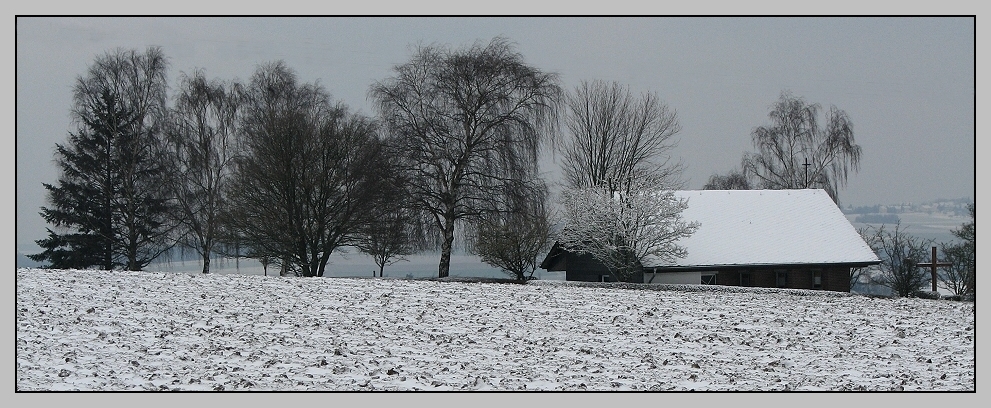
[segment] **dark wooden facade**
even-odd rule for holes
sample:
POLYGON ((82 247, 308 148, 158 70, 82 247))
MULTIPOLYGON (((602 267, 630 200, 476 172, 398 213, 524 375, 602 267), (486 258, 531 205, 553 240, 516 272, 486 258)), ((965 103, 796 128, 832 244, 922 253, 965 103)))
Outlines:
MULTIPOLYGON (((566 280, 571 281, 596 282, 606 282, 615 281, 606 267, 600 262, 596 260, 590 255, 585 254, 583 255, 573 254, 562 250, 559 246, 555 245, 548 256, 542 263, 540 267, 550 271, 566 271, 566 280)), ((640 275, 640 283, 642 283, 642 275, 640 275)))
MULTIPOLYGON (((710 282, 718 285, 821 290, 844 292, 850 292, 850 275, 851 265, 835 264, 795 264, 791 265, 747 265, 715 267, 644 268, 644 272, 649 274, 655 271, 659 274, 674 272, 698 272, 700 277, 699 284, 710 282)), ((565 271, 567 281, 601 282, 613 280, 605 266, 588 255, 580 255, 569 253, 556 244, 539 267, 551 271, 565 271)), ((638 283, 643 283, 645 278, 641 273, 638 283)))
POLYGON ((715 274, 715 284, 729 286, 745 286, 775 288, 810 289, 846 292, 850 292, 850 267, 825 265, 783 265, 768 267, 741 267, 727 268, 711 271, 704 271, 702 275, 715 274))

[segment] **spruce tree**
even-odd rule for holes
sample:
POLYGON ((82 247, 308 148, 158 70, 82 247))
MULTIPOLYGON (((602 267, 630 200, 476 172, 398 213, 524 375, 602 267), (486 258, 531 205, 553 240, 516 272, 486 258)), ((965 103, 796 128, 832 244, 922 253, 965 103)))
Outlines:
POLYGON ((31 258, 53 268, 90 268, 140 270, 168 249, 174 222, 170 201, 163 187, 167 175, 161 162, 159 141, 161 116, 164 111, 166 83, 166 61, 160 49, 153 47, 143 54, 119 49, 96 59, 87 76, 78 78, 74 91, 73 115, 79 125, 77 131, 70 134, 66 144, 56 144, 55 160, 62 173, 56 185, 45 184, 50 206, 42 207, 41 216, 56 228, 48 228, 48 238, 36 241, 44 250, 31 258))
POLYGON ((115 237, 113 217, 116 193, 119 189, 120 168, 115 159, 119 156, 123 137, 132 129, 135 122, 133 111, 125 110, 110 90, 104 90, 98 98, 92 99, 80 116, 82 124, 76 133, 70 133, 67 144, 56 144, 56 162, 62 173, 57 185, 44 184, 51 207, 42 207, 41 216, 48 222, 65 232, 56 232, 48 228, 48 238, 36 241, 44 250, 41 254, 29 255, 32 260, 50 262, 48 267, 61 269, 97 267, 108 270, 122 266, 121 260, 115 258, 115 237))

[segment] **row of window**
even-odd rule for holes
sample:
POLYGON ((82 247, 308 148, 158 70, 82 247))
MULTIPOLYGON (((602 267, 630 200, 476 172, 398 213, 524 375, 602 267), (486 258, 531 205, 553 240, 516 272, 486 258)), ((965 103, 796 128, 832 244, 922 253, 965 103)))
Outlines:
MULTIPOLYGON (((787 270, 783 269, 779 269, 775 271, 776 273, 776 286, 780 288, 788 288, 787 270)), ((822 286, 822 274, 821 270, 813 270, 813 289, 820 289, 822 286)), ((749 272, 741 272, 739 275, 739 286, 751 286, 751 277, 749 272)), ((701 276, 701 284, 708 285, 712 285, 716 284, 716 274, 705 274, 701 276)))
MULTIPOLYGON (((787 269, 775 269, 776 277, 776 286, 780 288, 788 288, 787 269)), ((813 289, 821 289, 822 285, 822 274, 821 270, 813 270, 813 289)), ((706 285, 716 285, 716 273, 701 275, 701 284, 706 285)), ((741 272, 739 275, 739 286, 751 286, 751 277, 749 272, 741 272)), ((599 275, 600 282, 611 282, 613 280, 611 275, 599 275)))

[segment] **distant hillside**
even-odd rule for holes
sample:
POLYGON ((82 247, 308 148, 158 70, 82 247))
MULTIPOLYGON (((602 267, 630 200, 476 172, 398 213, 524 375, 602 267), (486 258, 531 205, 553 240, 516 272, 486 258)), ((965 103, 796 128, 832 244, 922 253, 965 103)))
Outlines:
POLYGON ((850 205, 840 209, 843 213, 848 215, 857 214, 890 214, 913 213, 924 213, 928 215, 941 215, 955 217, 969 217, 967 206, 974 202, 971 198, 966 198, 948 199, 937 199, 929 202, 919 203, 878 204, 854 207, 850 205))
POLYGON ((959 198, 955 199, 939 199, 923 203, 879 204, 857 207, 849 206, 840 209, 855 228, 860 228, 869 226, 877 228, 885 224, 893 228, 897 223, 908 234, 927 240, 932 240, 935 244, 954 242, 958 240, 952 232, 971 220, 966 206, 974 202, 969 198, 959 198))

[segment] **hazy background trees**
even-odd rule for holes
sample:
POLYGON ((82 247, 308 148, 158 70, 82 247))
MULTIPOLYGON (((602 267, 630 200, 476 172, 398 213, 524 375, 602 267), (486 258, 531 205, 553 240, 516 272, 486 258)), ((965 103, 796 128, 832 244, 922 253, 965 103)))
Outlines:
POLYGON ((941 249, 946 261, 952 264, 952 266, 944 268, 940 285, 956 295, 973 299, 976 295, 976 205, 972 203, 967 206, 971 221, 965 223, 958 229, 952 232, 962 242, 941 245, 941 249))
POLYGON ((510 206, 502 211, 491 213, 484 217, 471 228, 468 248, 469 252, 480 256, 482 261, 501 270, 516 280, 521 282, 531 279, 542 258, 551 247, 552 222, 548 199, 549 192, 544 182, 537 182, 529 189, 530 193, 518 196, 506 204, 510 206))
POLYGON ((751 134, 755 152, 746 152, 741 160, 741 171, 732 170, 728 176, 712 175, 704 189, 740 189, 744 187, 758 189, 802 189, 809 188, 824 189, 837 205, 839 201, 838 190, 845 185, 850 173, 858 171, 861 158, 861 147, 855 143, 852 121, 844 111, 832 105, 824 113, 821 104, 808 102, 785 91, 780 96, 768 116, 772 124, 756 127, 751 134))
POLYGON ((478 43, 466 48, 453 50, 446 46, 434 45, 419 47, 409 61, 394 67, 395 75, 373 85, 369 92, 403 155, 399 160, 411 180, 409 192, 417 208, 430 216, 440 243, 439 277, 448 277, 456 226, 474 221, 499 210, 501 201, 527 193, 514 188, 535 177, 540 149, 555 129, 561 92, 556 74, 546 73, 527 64, 523 57, 507 39, 496 38, 486 44, 478 43))
POLYGON ((703 190, 749 190, 753 189, 749 181, 743 173, 737 170, 733 170, 728 175, 719 175, 717 174, 711 175, 707 182, 703 187, 703 190))
POLYGON ((52 207, 42 207, 41 215, 60 232, 49 229, 49 237, 37 242, 45 251, 31 257, 37 261, 49 261, 52 267, 85 267, 96 266, 106 269, 140 270, 170 247, 173 218, 169 215, 171 203, 161 182, 164 171, 156 157, 166 107, 167 61, 160 48, 150 47, 143 53, 133 50, 118 49, 97 57, 85 76, 78 77, 74 86, 72 116, 78 127, 77 133, 70 135, 67 145, 56 145, 56 161, 62 171, 58 186, 45 184, 52 207))
POLYGON ((181 245, 196 252, 203 261, 202 273, 209 273, 212 255, 222 233, 221 215, 227 203, 225 195, 229 187, 239 146, 238 124, 242 91, 240 83, 206 79, 204 71, 196 70, 190 75, 183 75, 180 79, 179 89, 166 128, 161 156, 163 167, 167 169, 163 180, 171 196, 176 200, 176 218, 180 227, 178 238, 181 245))
MULTIPOLYGON (((850 268, 850 284, 851 290, 861 284, 874 285, 878 283, 875 280, 875 276, 880 269, 878 265, 870 265, 870 266, 850 268)), ((879 240, 879 234, 872 226, 864 226, 856 229, 857 233, 872 250, 877 256, 879 240)))
POLYGON ((331 253, 341 246, 354 244, 369 218, 368 207, 382 190, 378 184, 386 178, 378 174, 385 149, 376 135, 374 122, 360 115, 350 113, 344 105, 331 103, 329 93, 317 84, 300 83, 293 71, 282 61, 260 65, 246 88, 244 103, 244 154, 238 158, 231 191, 232 215, 228 219, 236 233, 239 244, 245 246, 253 257, 269 259, 280 264, 283 270, 302 276, 323 276, 331 253))

